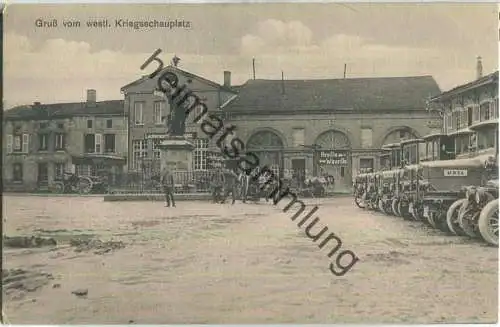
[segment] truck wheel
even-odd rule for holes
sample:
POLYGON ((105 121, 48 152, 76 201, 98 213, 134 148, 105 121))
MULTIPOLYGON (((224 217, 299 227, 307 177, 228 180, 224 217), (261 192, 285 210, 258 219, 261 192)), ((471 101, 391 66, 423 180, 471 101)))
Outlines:
POLYGON ((499 246, 499 220, 498 215, 499 199, 494 200, 489 202, 482 210, 479 217, 478 224, 479 230, 482 237, 486 242, 492 245, 499 246))
POLYGON ((437 226, 435 220, 436 213, 434 212, 429 212, 428 215, 427 220, 430 226, 436 229, 437 229, 437 226))
POLYGON ((392 209, 392 213, 393 211, 394 215, 400 217, 401 215, 398 210, 398 206, 399 200, 396 198, 395 197, 392 201, 391 207, 392 209))
POLYGON ((469 211, 465 210, 459 210, 459 214, 458 219, 459 225, 466 235, 472 238, 477 238, 477 234, 474 227, 474 223, 475 217, 477 217, 480 213, 481 212, 470 213, 469 211))
POLYGON ((448 208, 446 215, 446 221, 449 229, 454 235, 461 236, 465 236, 465 235, 464 231, 460 228, 459 219, 458 219, 460 207, 466 202, 466 199, 460 199, 456 201, 448 208))
POLYGON ((379 199, 378 203, 378 207, 381 212, 387 215, 387 213, 385 209, 384 208, 384 201, 381 199, 379 199))

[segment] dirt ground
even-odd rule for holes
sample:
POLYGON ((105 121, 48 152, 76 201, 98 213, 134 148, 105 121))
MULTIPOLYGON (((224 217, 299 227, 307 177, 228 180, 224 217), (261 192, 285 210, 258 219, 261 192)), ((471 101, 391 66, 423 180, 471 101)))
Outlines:
POLYGON ((328 249, 320 250, 290 218, 290 214, 263 202, 259 204, 216 205, 204 202, 179 202, 177 208, 165 208, 161 202, 104 202, 99 198, 60 197, 56 198, 6 196, 3 205, 4 236, 24 235, 54 238, 58 244, 32 248, 4 248, 3 261, 4 322, 15 324, 96 324, 257 323, 492 323, 498 320, 498 249, 466 238, 446 236, 420 224, 357 209, 349 197, 308 201, 318 205, 319 228, 326 225, 342 239, 342 249, 352 250, 361 259, 343 277, 334 276, 328 268, 333 259, 327 257, 328 249))

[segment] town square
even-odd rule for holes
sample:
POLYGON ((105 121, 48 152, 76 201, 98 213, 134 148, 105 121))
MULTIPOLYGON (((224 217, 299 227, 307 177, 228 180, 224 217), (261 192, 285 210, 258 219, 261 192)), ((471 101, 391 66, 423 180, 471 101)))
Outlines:
POLYGON ((498 90, 497 8, 492 4, 377 5, 320 3, 316 4, 286 4, 121 5, 113 6, 45 5, 12 5, 3 23, 11 28, 5 34, 3 118, 3 210, 2 320, 7 324, 182 324, 459 323, 495 323, 498 319, 498 90), (109 24, 117 20, 126 22, 131 28, 109 24), (150 22, 176 22, 175 28, 150 22), (456 27, 459 16, 469 28, 456 27), (253 13, 244 24, 242 12, 253 13))

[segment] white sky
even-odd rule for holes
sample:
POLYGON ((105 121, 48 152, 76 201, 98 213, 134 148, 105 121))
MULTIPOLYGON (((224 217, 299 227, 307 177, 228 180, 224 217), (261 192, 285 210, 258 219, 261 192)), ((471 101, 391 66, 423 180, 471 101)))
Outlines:
POLYGON ((4 94, 6 107, 38 101, 46 103, 83 101, 88 88, 96 88, 98 100, 122 99, 119 88, 146 73, 138 68, 158 47, 163 50, 160 56, 167 65, 174 53, 181 58, 180 68, 222 83, 224 70, 232 71, 232 84, 241 84, 252 77, 252 56, 256 58, 257 78, 280 79, 282 69, 287 79, 342 78, 344 63, 347 63, 347 77, 433 75, 443 91, 475 78, 475 56, 482 55, 485 74, 498 69, 498 13, 496 4, 284 4, 162 5, 12 5, 7 7, 4 23, 4 94), (139 30, 115 27, 115 19, 182 19, 192 22, 190 29, 145 29, 139 30), (85 21, 96 18, 105 19, 113 26, 107 29, 89 29, 85 21), (34 22, 38 18, 58 20, 58 28, 37 28, 34 22), (62 27, 62 20, 81 20, 81 28, 62 27))

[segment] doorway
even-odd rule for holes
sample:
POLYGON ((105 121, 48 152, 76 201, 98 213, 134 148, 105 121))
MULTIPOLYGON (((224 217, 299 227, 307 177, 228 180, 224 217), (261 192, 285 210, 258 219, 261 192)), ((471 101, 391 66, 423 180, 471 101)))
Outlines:
POLYGON ((37 178, 38 184, 43 185, 49 184, 48 183, 48 164, 46 163, 38 163, 37 176, 37 178))
POLYGON ((303 159, 292 159, 292 178, 296 178, 300 183, 304 183, 306 176, 306 163, 305 159, 301 158, 303 159))

